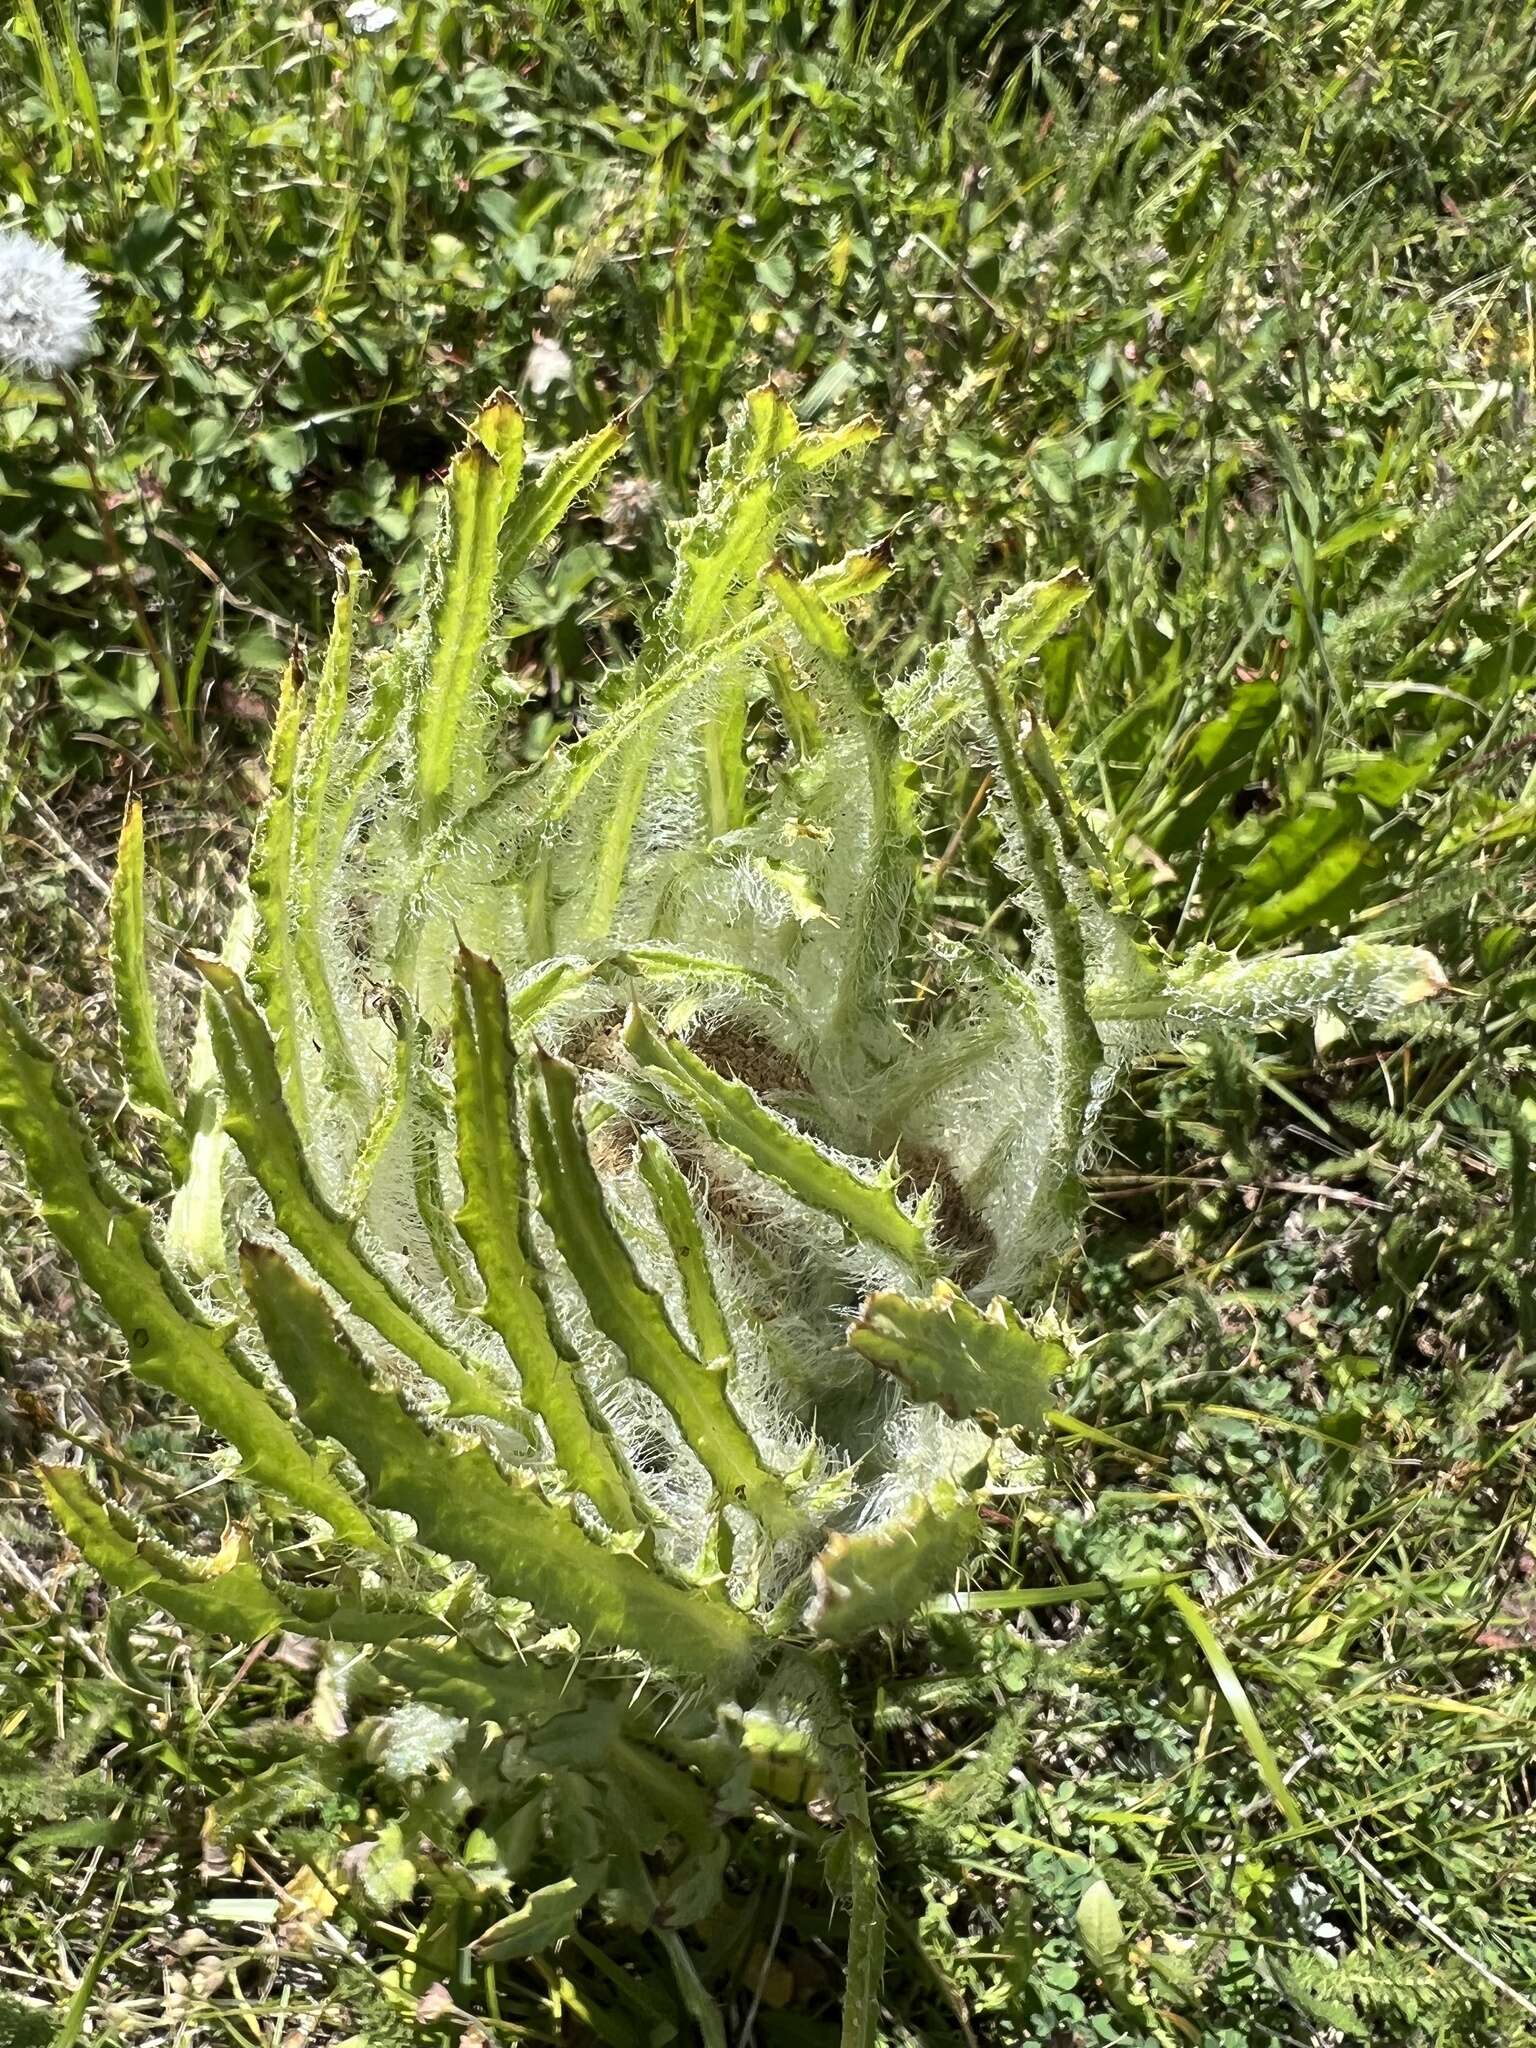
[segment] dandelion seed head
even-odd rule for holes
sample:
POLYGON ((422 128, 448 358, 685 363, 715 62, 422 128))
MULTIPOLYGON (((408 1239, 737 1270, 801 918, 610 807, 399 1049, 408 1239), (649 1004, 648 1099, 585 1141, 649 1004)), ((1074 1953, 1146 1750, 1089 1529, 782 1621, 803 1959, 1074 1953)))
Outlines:
POLYGON ((353 0, 345 9, 344 17, 348 25, 356 34, 369 35, 381 33, 399 21, 398 9, 388 5, 376 4, 376 0, 353 0))
POLYGON ((572 372, 571 359, 558 343, 536 332, 524 372, 524 378, 528 388, 534 395, 541 395, 554 383, 569 383, 572 372))
POLYGON ((90 349, 98 301, 85 272, 65 259, 56 248, 20 230, 0 229, 0 361, 13 370, 47 378, 73 366, 90 349))

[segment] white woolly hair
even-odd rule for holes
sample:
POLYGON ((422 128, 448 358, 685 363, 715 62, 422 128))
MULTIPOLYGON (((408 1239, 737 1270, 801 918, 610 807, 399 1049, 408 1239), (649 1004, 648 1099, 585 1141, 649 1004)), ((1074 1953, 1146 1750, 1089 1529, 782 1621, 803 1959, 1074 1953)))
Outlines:
POLYGON ((48 379, 72 367, 90 350, 99 301, 83 269, 68 262, 53 246, 17 229, 0 229, 0 362, 21 373, 48 379))
MULTIPOLYGON (((685 1347, 696 1351, 688 1285, 628 1142, 633 1131, 655 1131, 685 1173, 731 1353, 728 1398, 765 1464, 786 1482, 804 1526, 771 1539, 728 1503, 729 1590, 740 1605, 770 1612, 805 1571, 818 1528, 877 1529, 944 1482, 966 1487, 996 1450, 978 1428, 915 1400, 846 1342, 861 1297, 927 1281, 751 1166, 712 1124, 627 1061, 619 1034, 626 1007, 637 1001, 836 1170, 875 1184, 890 1159, 907 1171, 896 1198, 977 1296, 1037 1288, 1066 1231, 1060 1114, 1068 1033, 1037 876, 998 777, 990 812, 1012 909, 1033 935, 1027 965, 989 933, 996 920, 975 892, 976 925, 938 913, 964 885, 963 863, 937 905, 922 888, 924 819, 904 799, 906 767, 959 740, 995 767, 970 634, 936 651, 871 711, 839 662, 799 648, 815 744, 787 731, 779 665, 728 636, 762 599, 755 580, 802 491, 787 454, 753 468, 750 422, 712 457, 698 514, 674 529, 679 564, 640 661, 586 701, 579 734, 527 771, 501 742, 499 694, 483 690, 466 711, 455 766, 455 814, 435 822, 419 808, 414 709, 432 684, 432 608, 444 603, 444 548, 428 557, 421 612, 388 655, 359 666, 361 690, 337 729, 325 790, 357 785, 357 805, 307 913, 324 924, 338 1035, 361 1085, 331 1089, 314 1015, 297 1034, 314 1176, 412 1313, 498 1384, 516 1385, 517 1366, 477 1308, 483 1289, 451 1226, 461 1195, 453 1131, 452 976, 460 942, 494 960, 507 982, 517 1053, 537 1042, 581 1069, 584 1106, 617 1118, 594 1126, 593 1166, 629 1256, 685 1347), (736 732, 746 799, 717 833, 710 747, 736 732), (400 999, 376 1000, 397 976, 409 983, 400 999), (730 643, 705 659, 704 631, 730 643)), ((1227 1023, 1256 1029, 1300 1010, 1376 1018, 1438 985, 1430 956, 1361 944, 1323 955, 1242 963, 1200 956, 1173 974, 1147 956, 1128 922, 1102 908, 1042 818, 1083 938, 1090 1005, 1103 1045, 1084 1128, 1063 1135, 1090 1149, 1107 1090, 1131 1061, 1169 1040, 1227 1023)), ((545 1301, 592 1407, 656 1518, 658 1560, 684 1575, 718 1568, 721 1511, 707 1467, 671 1413, 608 1338, 538 1207, 531 1165, 525 1228, 545 1301)), ((48 373, 88 347, 95 300, 81 274, 28 236, 0 232, 0 354, 48 373)), ((432 1422, 563 1490, 548 1430, 521 1446, 505 1428, 432 1422)), ((440 1418, 441 1393, 351 1316, 358 1348, 415 1412, 440 1418)), ((269 1226, 266 1206, 235 1159, 226 1160, 231 1213, 269 1226)), ((402 1755, 428 1755, 440 1729, 409 1721, 391 1732, 402 1755)), ((980 622, 990 645, 1028 611, 1028 591, 980 622)), ((597 1531, 598 1507, 578 1494, 575 1512, 597 1531)))

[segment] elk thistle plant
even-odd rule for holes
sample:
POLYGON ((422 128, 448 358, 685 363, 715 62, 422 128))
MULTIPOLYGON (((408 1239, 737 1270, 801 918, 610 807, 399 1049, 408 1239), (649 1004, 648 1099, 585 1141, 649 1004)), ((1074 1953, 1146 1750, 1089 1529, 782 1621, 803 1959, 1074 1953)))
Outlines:
POLYGON ((416 1836, 478 1807, 507 1910, 475 1940, 477 1959, 531 1952, 569 1931, 588 1904, 670 1931, 709 1907, 753 1764, 800 1755, 820 1789, 834 1879, 852 1906, 845 2040, 874 2038, 882 1930, 876 1851, 840 1675, 849 1644, 903 1624, 951 1585, 979 1545, 985 1492, 1017 1483, 1075 1355, 1040 1303, 1071 1234, 1099 1105, 1127 1062, 1181 1036, 1315 1012, 1380 1019, 1438 985, 1429 955, 1362 944, 1300 957, 1168 964, 1115 911, 1112 861, 1075 812, 1027 700, 1032 656, 1086 595, 1074 572, 1019 589, 893 686, 871 676, 848 623, 888 573, 877 551, 793 576, 778 559, 783 529, 868 428, 806 432, 776 395, 758 391, 713 456, 697 513, 675 529, 675 577, 637 656, 584 706, 583 728, 525 766, 500 644, 525 568, 622 444, 613 427, 533 466, 515 405, 491 402, 452 466, 418 611, 388 647, 363 651, 358 566, 343 565, 329 646, 312 675, 285 679, 246 896, 218 959, 201 959, 201 1021, 179 1086, 160 1046, 146 953, 142 825, 129 812, 112 906, 112 958, 126 1094, 159 1133, 177 1192, 158 1226, 101 1164, 52 1066, 10 1003, 0 1009, 0 1123, 28 1169, 47 1221, 123 1333, 131 1366, 226 1442, 250 1507, 214 1555, 181 1550, 136 1523, 74 1464, 43 1473, 58 1520, 107 1580, 199 1630, 250 1643, 282 1630, 361 1646, 352 1684, 400 1767, 416 1836), (924 795, 922 764, 959 746, 986 769, 994 886, 1016 936, 1004 944, 978 884, 974 917, 937 917, 928 871, 951 826, 924 795))

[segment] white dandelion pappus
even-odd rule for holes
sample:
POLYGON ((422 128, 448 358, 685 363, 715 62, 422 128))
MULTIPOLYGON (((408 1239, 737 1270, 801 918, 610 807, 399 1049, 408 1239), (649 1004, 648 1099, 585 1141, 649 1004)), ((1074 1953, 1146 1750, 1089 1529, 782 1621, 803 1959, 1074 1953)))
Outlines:
POLYGON ((0 362, 15 371, 46 378, 72 367, 91 347, 98 300, 84 270, 66 260, 56 248, 18 229, 0 229, 0 362))
POLYGON ((559 344, 536 332, 524 372, 524 379, 529 389, 535 396, 542 395, 553 383, 569 383, 573 367, 570 358, 559 344))

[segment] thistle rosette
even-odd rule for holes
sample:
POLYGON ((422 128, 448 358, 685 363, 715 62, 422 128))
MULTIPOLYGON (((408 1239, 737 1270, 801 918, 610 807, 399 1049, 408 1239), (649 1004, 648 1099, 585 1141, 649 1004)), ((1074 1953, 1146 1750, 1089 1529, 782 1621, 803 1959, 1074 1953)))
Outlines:
MULTIPOLYGON (((124 1332, 134 1368, 191 1405, 257 1483, 271 1523, 207 1560, 174 1551, 100 1499, 75 1467, 47 1476, 61 1520, 107 1577, 194 1625, 249 1639, 278 1628, 373 1645, 379 1679, 484 1745, 484 1727, 559 1713, 554 1671, 575 1641, 590 1682, 619 1686, 587 1771, 690 1813, 716 1753, 686 1719, 647 1718, 631 1674, 705 1709, 748 1708, 737 1746, 775 1727, 807 1754, 845 1826, 836 1867, 855 1904, 849 2040, 873 2025, 879 1918, 873 1849, 835 1655, 873 1630, 899 1628, 951 1582, 978 1546, 988 1478, 1051 1428, 1053 1383, 1072 1367, 1062 1335, 1027 1311, 1069 1238, 1100 1105, 1124 1065, 1174 1035, 1320 1009, 1374 1019, 1439 985, 1429 956, 1395 947, 1172 970, 1100 900, 1113 864, 1075 811, 1027 698, 1031 662, 1087 593, 1072 571, 1017 591, 892 686, 859 658, 856 616, 889 574, 878 549, 793 576, 779 557, 784 533, 867 426, 807 433, 773 392, 757 392, 711 461, 697 512, 675 529, 675 575, 638 653, 531 770, 510 742, 523 728, 498 653, 516 628, 523 572, 622 445, 612 428, 532 465, 515 405, 493 401, 452 467, 418 612, 387 646, 362 650, 359 566, 343 565, 329 647, 309 678, 285 677, 245 909, 204 974, 203 1022, 181 1087, 159 1046, 144 938, 142 831, 130 814, 114 896, 113 957, 128 1095, 162 1134, 177 1192, 163 1233, 102 1170, 47 1061, 9 1008, 0 1012, 0 1113, 60 1238, 124 1332), (951 830, 924 790, 923 763, 958 745, 985 767, 998 894, 1033 934, 1025 964, 977 889, 970 921, 934 904, 927 855, 951 830), (271 1537, 295 1520, 315 1532, 315 1569, 279 1568, 271 1537)), ((609 1853, 594 1848, 497 1936, 509 1953, 557 1932, 613 1881, 609 1853)), ((672 1884, 669 1918, 710 1895, 690 1878, 672 1884)))

